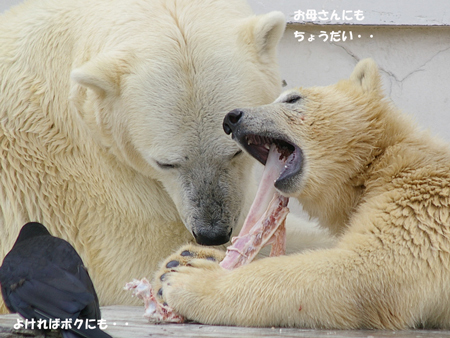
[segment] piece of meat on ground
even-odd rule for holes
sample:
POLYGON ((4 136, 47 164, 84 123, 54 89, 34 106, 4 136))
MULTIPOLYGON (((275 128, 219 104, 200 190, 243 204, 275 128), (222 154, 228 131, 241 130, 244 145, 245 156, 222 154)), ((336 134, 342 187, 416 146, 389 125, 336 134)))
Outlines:
POLYGON ((133 295, 143 300, 145 309, 144 317, 147 317, 150 321, 155 322, 161 322, 184 323, 184 318, 179 315, 168 306, 157 301, 152 287, 148 280, 144 278, 140 280, 135 279, 125 285, 125 290, 133 291, 133 295))

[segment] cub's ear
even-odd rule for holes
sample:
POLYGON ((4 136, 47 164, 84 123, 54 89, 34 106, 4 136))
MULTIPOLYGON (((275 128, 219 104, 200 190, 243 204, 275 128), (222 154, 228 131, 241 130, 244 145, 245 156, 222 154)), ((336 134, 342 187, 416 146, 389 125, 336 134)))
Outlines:
POLYGON ((122 75, 129 72, 130 65, 130 61, 129 59, 131 55, 117 52, 113 53, 100 54, 81 66, 75 69, 71 73, 71 79, 83 86, 91 89, 99 95, 114 94, 118 94, 120 89, 120 84, 122 75))
POLYGON ((359 61, 355 68, 350 77, 350 81, 357 85, 361 87, 364 92, 381 92, 381 81, 380 76, 377 65, 373 59, 367 58, 359 61))
POLYGON ((276 47, 284 32, 285 31, 286 23, 285 17, 283 13, 278 11, 274 11, 263 15, 255 16, 247 20, 242 31, 245 42, 253 45, 262 61, 267 62, 272 62, 276 55, 276 47))

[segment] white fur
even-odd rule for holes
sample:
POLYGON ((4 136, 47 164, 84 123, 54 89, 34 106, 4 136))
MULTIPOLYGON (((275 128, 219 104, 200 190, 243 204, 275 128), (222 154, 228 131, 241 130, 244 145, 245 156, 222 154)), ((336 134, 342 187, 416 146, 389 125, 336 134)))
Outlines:
POLYGON ((253 161, 244 154, 232 158, 239 149, 221 129, 224 114, 237 106, 269 103, 279 94, 281 83, 276 62, 276 45, 284 30, 285 22, 280 12, 255 17, 245 2, 238 0, 112 0, 31 0, 5 13, 0 19, 0 229, 1 257, 9 251, 22 225, 28 221, 41 221, 54 235, 63 237, 73 244, 88 267, 103 305, 131 302, 130 295, 122 291, 123 284, 132 277, 152 274, 159 260, 181 244, 193 240, 190 232, 202 227, 209 227, 209 219, 213 217, 224 219, 220 226, 229 230, 240 225, 253 190, 249 172, 253 161), (172 169, 157 164, 175 165, 172 169))

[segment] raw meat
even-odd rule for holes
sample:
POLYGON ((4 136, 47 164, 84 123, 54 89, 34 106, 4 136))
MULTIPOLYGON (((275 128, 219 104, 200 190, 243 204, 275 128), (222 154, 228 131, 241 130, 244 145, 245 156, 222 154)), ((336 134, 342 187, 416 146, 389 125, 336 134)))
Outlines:
POLYGON ((184 318, 179 315, 168 306, 161 303, 156 300, 153 290, 149 282, 146 278, 139 280, 135 279, 131 282, 127 283, 123 289, 133 291, 133 295, 143 300, 144 302, 145 310, 144 317, 148 317, 149 321, 156 322, 163 322, 184 323, 184 318))

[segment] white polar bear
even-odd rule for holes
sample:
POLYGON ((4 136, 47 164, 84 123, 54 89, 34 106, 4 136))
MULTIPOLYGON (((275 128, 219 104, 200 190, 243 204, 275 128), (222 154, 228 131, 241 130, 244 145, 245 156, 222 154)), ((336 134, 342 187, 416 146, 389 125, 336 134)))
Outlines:
POLYGON ((255 17, 246 3, 239 0, 151 0, 76 0, 41 0, 27 2, 10 10, 0 20, 0 220, 0 244, 2 257, 10 250, 21 226, 28 221, 39 221, 48 227, 52 234, 67 239, 82 256, 92 276, 103 305, 130 302, 129 294, 120 290, 131 276, 152 274, 159 260, 194 237, 199 244, 215 245, 227 242, 233 229, 241 224, 253 191, 250 178, 252 161, 222 130, 222 120, 227 112, 238 106, 252 106, 272 102, 280 92, 281 82, 276 61, 276 46, 285 29, 285 18, 279 11, 255 17))

